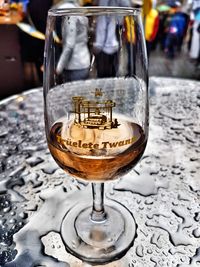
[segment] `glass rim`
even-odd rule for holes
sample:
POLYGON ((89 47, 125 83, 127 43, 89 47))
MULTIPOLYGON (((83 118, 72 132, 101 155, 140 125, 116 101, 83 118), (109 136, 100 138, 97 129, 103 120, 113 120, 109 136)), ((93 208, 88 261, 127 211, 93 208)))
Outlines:
POLYGON ((111 6, 107 7, 101 6, 96 6, 92 7, 86 7, 58 8, 59 7, 51 8, 48 12, 48 16, 67 16, 65 15, 72 16, 90 16, 109 15, 114 15, 133 16, 137 16, 141 14, 141 8, 125 7, 119 7, 111 6))

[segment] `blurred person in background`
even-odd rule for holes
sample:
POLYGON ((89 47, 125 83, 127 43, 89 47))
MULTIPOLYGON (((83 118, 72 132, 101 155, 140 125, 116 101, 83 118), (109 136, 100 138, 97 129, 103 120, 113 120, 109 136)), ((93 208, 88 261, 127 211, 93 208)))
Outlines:
MULTIPOLYGON (((42 67, 43 63, 44 45, 44 40, 41 40, 33 37, 21 31, 20 33, 20 37, 22 50, 22 58, 23 62, 33 62, 35 65, 38 76, 40 83, 42 83, 43 77, 42 67)), ((25 15, 24 22, 28 23, 39 31, 45 34, 46 28, 46 21, 49 8, 52 6, 53 1, 51 0, 28 0, 30 1, 24 0, 25 5, 26 3, 25 10, 25 15)))
POLYGON ((162 51, 164 51, 165 42, 166 38, 166 30, 165 32, 168 16, 169 11, 166 7, 166 10, 160 11, 159 9, 158 13, 159 11, 159 25, 157 35, 154 43, 155 45, 155 49, 158 44, 160 49, 162 51))
POLYGON ((180 52, 182 47, 183 41, 187 31, 189 19, 188 15, 181 10, 181 3, 179 2, 175 2, 173 7, 172 7, 174 11, 169 22, 169 24, 166 30, 165 50, 164 50, 168 58, 174 58, 176 52, 180 52))
MULTIPOLYGON (((83 16, 74 16, 66 18, 61 22, 62 26, 61 39, 62 37, 62 52, 57 65, 56 71, 58 75, 62 75, 63 81, 70 81, 86 79, 89 77, 90 63, 90 54, 87 41, 88 41, 88 18, 83 16)), ((79 2, 75 0, 65 0, 60 2, 55 6, 58 8, 66 8, 77 7, 79 6, 79 2)))
POLYGON ((156 39, 159 27, 159 14, 155 7, 156 7, 156 1, 154 0, 144 0, 143 2, 143 6, 142 11, 144 27, 145 37, 147 49, 148 56, 149 55, 151 50, 156 47, 154 43, 156 39))
POLYGON ((145 36, 147 48, 147 52, 149 56, 151 51, 152 50, 154 46, 155 48, 154 42, 156 39, 158 33, 159 25, 159 14, 157 10, 152 6, 152 7, 146 15, 145 18, 145 27, 144 25, 145 31, 145 36))
MULTIPOLYGON (((127 66, 124 66, 124 64, 122 64, 123 68, 127 69, 126 70, 126 76, 131 76, 135 75, 136 67, 135 69, 136 57, 136 49, 135 40, 136 42, 135 24, 133 18, 130 16, 126 16, 124 19, 124 26, 123 30, 124 40, 126 43, 126 50, 128 55, 128 59, 127 66)), ((142 8, 142 1, 138 0, 132 0, 131 2, 131 6, 138 9, 142 8)))
POLYGON ((191 4, 192 13, 192 17, 193 23, 192 27, 190 44, 189 49, 189 54, 191 59, 194 60, 196 66, 199 67, 200 67, 200 0, 192 0, 194 1, 189 1, 190 6, 191 4))
MULTIPOLYGON (((119 49, 119 43, 117 33, 117 27, 118 29, 123 26, 124 21, 119 18, 116 19, 114 16, 107 17, 105 16, 100 16, 96 22, 96 33, 94 46, 94 50, 97 70, 97 76, 101 78, 106 77, 114 77, 117 75, 119 62, 119 57, 118 53, 119 49)), ((100 6, 110 6, 123 7, 127 7, 131 6, 131 1, 127 0, 99 0, 97 4, 100 6)))
POLYGON ((135 52, 136 48, 135 43, 135 28, 134 21, 132 17, 126 16, 124 20, 124 39, 126 43, 127 55, 128 53, 127 71, 126 76, 131 76, 135 74, 135 52))

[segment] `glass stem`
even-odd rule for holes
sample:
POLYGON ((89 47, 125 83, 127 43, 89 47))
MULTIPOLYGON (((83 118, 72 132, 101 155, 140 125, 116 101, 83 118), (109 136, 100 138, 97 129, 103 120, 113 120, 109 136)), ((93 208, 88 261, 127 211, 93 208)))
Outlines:
POLYGON ((99 223, 103 222, 105 221, 107 217, 104 207, 104 183, 92 183, 92 188, 93 202, 93 206, 91 216, 92 221, 99 223))

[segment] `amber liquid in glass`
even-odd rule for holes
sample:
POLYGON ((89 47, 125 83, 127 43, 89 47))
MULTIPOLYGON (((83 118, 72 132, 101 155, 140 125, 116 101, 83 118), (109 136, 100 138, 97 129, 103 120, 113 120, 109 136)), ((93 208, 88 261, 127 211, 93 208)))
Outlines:
POLYGON ((73 121, 68 121, 62 118, 62 119, 56 122, 51 128, 48 140, 48 145, 51 153, 56 162, 61 168, 77 178, 95 182, 99 181, 102 182, 115 179, 124 174, 134 167, 143 154, 146 144, 147 139, 141 126, 135 123, 125 120, 120 120, 117 127, 110 129, 100 129, 96 127, 85 128, 75 124, 73 121))

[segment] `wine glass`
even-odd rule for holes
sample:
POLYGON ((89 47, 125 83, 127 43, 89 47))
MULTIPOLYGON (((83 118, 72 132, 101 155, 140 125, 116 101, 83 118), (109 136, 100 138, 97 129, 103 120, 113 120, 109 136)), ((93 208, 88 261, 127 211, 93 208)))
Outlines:
POLYGON ((65 244, 67 251, 79 258, 87 262, 102 264, 122 257, 133 244, 136 228, 134 217, 127 208, 116 200, 104 199, 104 183, 120 178, 132 169, 137 163, 144 152, 148 136, 148 64, 141 15, 139 9, 113 7, 75 7, 77 8, 51 9, 48 14, 44 61, 44 99, 45 127, 48 146, 51 154, 61 168, 79 181, 91 182, 93 200, 92 204, 84 200, 71 208, 64 217, 61 229, 61 235, 65 244))

